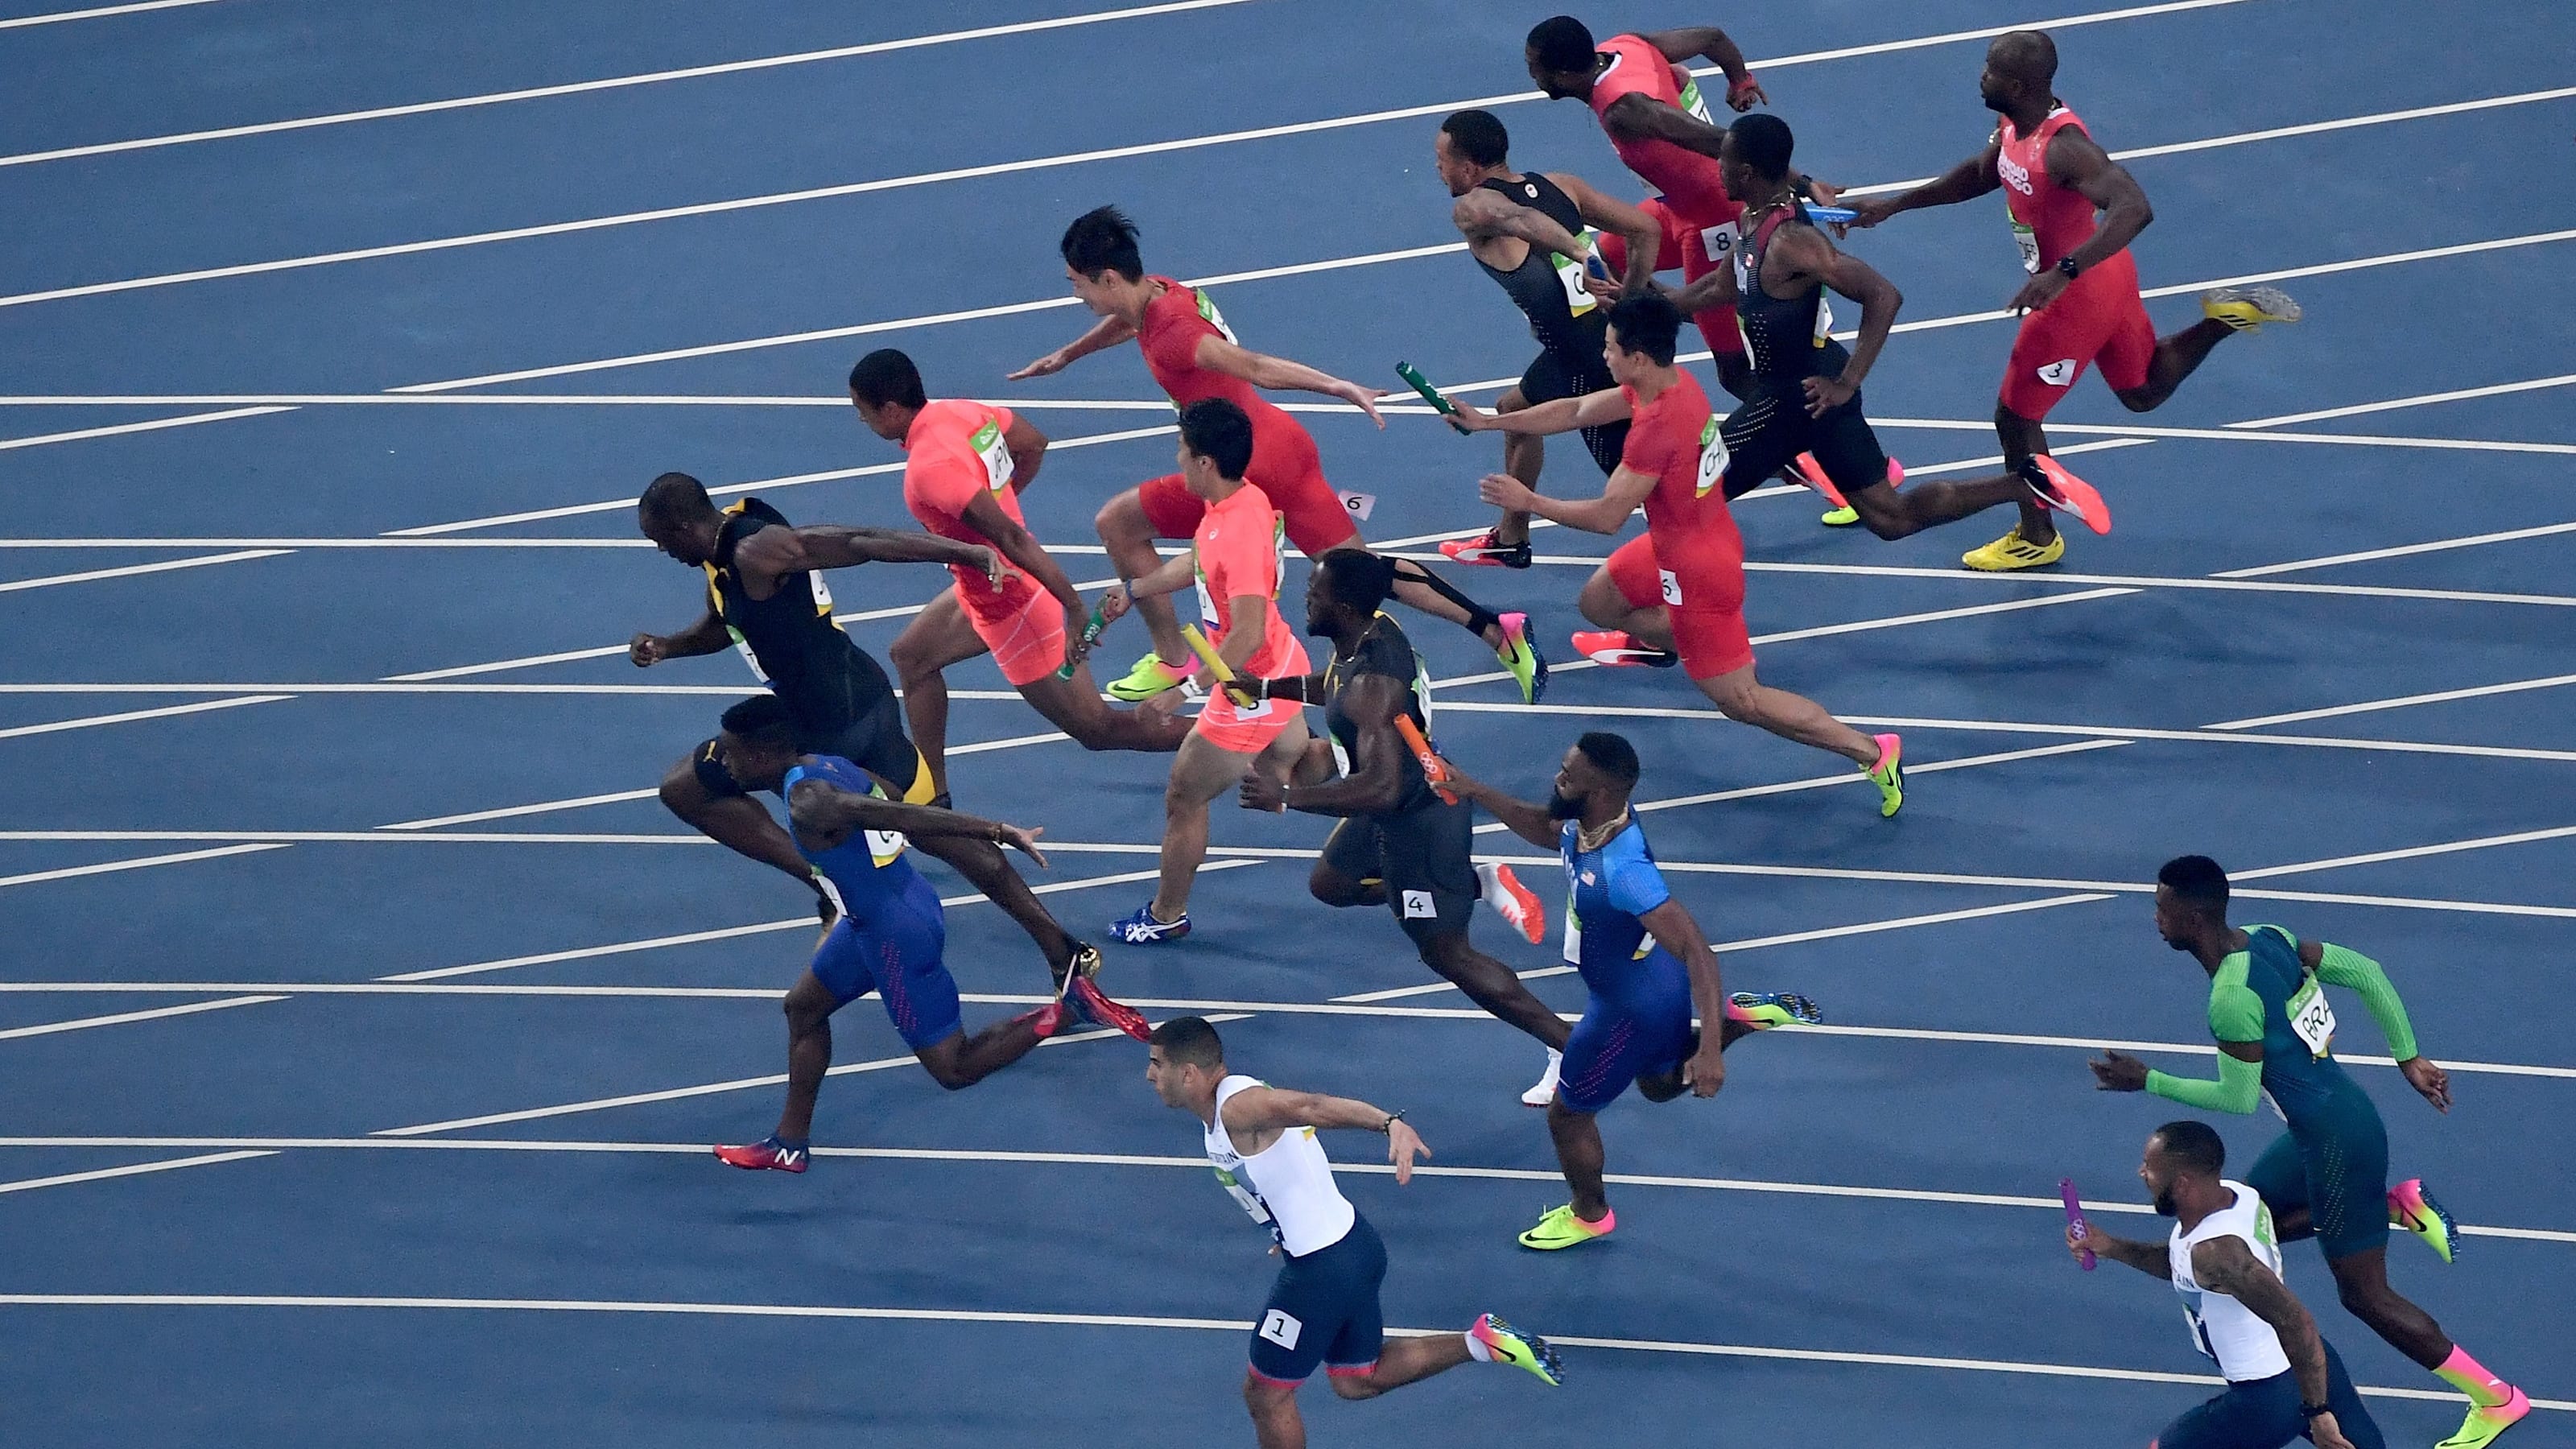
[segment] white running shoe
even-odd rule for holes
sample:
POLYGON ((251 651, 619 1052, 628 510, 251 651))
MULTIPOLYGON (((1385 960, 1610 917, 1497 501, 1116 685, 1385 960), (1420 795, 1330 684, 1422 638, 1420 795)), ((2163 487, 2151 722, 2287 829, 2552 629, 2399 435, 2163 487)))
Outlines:
POLYGON ((1547 1052, 1545 1071, 1539 1081, 1523 1093, 1521 1099, 1525 1106, 1542 1109, 1550 1106, 1556 1097, 1560 1079, 1562 1053, 1552 1049, 1547 1052))

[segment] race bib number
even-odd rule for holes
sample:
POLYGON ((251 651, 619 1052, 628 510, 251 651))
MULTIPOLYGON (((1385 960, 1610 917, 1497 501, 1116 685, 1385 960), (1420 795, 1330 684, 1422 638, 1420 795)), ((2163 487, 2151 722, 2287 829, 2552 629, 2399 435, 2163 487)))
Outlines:
POLYGON ((971 436, 970 445, 978 455, 987 473, 989 490, 998 493, 1008 485, 1015 473, 1015 467, 1000 424, 996 421, 988 421, 971 436))
POLYGON ((1580 923, 1575 910, 1575 898, 1570 890, 1565 912, 1565 927, 1563 937, 1563 960, 1569 964, 1579 966, 1581 962, 1582 934, 1580 923))
POLYGON ((1296 1318, 1279 1309, 1268 1309, 1258 1329, 1258 1336, 1293 1352, 1302 1333, 1302 1323, 1296 1318))
POLYGON ((1350 758, 1339 738, 1327 736, 1338 777, 1347 778, 1351 773, 1352 767, 1350 758))
MULTIPOLYGON (((873 863, 877 868, 883 868, 893 863, 907 846, 907 839, 900 831, 880 830, 864 831, 864 838, 873 863)), ((882 786, 871 782, 869 793, 873 798, 884 800, 888 798, 882 786)))
POLYGON ((1681 109, 1703 123, 1713 125, 1713 120, 1695 77, 1687 77, 1687 72, 1680 90, 1679 103, 1681 109))
POLYGON ((1830 341, 1834 319, 1829 296, 1819 287, 1818 294, 1818 304, 1812 340, 1813 347, 1820 350, 1826 347, 1830 341))
POLYGON ((1194 576, 1194 586, 1198 601, 1200 618, 1205 631, 1214 631, 1220 627, 1215 601, 1204 570, 1198 570, 1194 576))
POLYGON ((1662 599, 1665 605, 1679 607, 1683 602, 1682 591, 1676 575, 1670 570, 1658 569, 1662 599))
POLYGON ((2331 1005, 2324 992, 2322 983, 2311 974, 2299 990, 2289 1000, 2286 1007, 2293 1032, 2317 1059, 2328 1057, 2337 1024, 2331 1005))
POLYGON ((1564 292, 1569 312, 1575 316, 1583 316, 1599 305, 1589 288, 1588 265, 1597 255, 1597 232, 1586 227, 1577 237, 1583 248, 1582 255, 1572 257, 1559 253, 1550 253, 1549 258, 1564 292))
POLYGON ((1713 264, 1728 261, 1733 255, 1739 236, 1738 223, 1730 221, 1701 229, 1700 235, 1706 255, 1713 264))
POLYGON ((2022 266, 2026 272, 2034 275, 2041 270, 2040 251, 2035 232, 2031 227, 2015 222, 2013 226, 2014 237, 2019 253, 2022 266))
POLYGON ((1239 340, 1225 320, 1211 297, 1203 290, 1194 290, 1199 314, 1228 342, 1240 346, 1239 340))
POLYGON ((1365 522, 1370 518, 1376 501, 1374 495, 1352 492, 1339 492, 1339 497, 1348 514, 1354 519, 1365 522))
MULTIPOLYGON (((1725 472, 1729 459, 1719 418, 1712 415, 1704 425, 1700 440, 1700 450, 1695 479, 1695 496, 1704 497, 1719 483, 1725 472)), ((1668 598, 1667 602, 1679 602, 1668 598)))

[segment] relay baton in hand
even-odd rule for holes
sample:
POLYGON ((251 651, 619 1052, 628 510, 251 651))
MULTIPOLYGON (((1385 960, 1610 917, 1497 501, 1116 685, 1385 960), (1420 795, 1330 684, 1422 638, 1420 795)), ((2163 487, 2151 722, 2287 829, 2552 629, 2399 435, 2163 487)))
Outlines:
POLYGON ((1443 416, 1454 430, 1465 436, 1470 430, 1459 420, 1455 405, 1430 384, 1423 374, 1406 362, 1400 361, 1395 365, 1399 376, 1443 416))
POLYGON ((1195 624, 1183 624, 1180 630, 1184 640, 1211 672, 1220 686, 1238 706, 1245 707, 1257 702, 1229 665, 1225 663, 1215 648, 1195 624))
POLYGON ((1853 222, 1858 216, 1857 210, 1847 207, 1806 204, 1803 209, 1811 221, 1818 224, 1836 224, 1853 222))
POLYGON ((1399 713, 1394 718, 1394 725, 1405 744, 1414 754, 1428 782, 1444 803, 1456 804, 1458 796, 1441 786, 1448 778, 1448 773, 1419 728, 1409 716, 1399 713))
MULTIPOLYGON (((2061 1179, 2060 1192, 2070 1230, 2080 1235, 2086 1231, 2086 1221, 2082 1213, 2078 1196, 2071 1179, 2061 1179)), ((2088 1249, 2081 1251, 2081 1266, 2086 1271, 2094 1271, 2097 1261, 2095 1253, 2088 1249)))
POLYGON ((1080 657, 1085 656, 1104 631, 1106 624, 1098 607, 1094 605, 1081 632, 1079 646, 1067 652, 1066 661, 1056 672, 1058 679, 1071 679, 1080 657))

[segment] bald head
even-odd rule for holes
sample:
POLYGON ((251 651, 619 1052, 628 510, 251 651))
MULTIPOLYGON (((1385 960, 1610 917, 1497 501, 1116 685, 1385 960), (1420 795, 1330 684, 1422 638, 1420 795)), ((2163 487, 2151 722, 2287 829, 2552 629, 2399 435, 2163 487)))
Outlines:
POLYGON ((1981 97, 1988 108, 2006 114, 2046 108, 2052 97, 2058 56, 2052 39, 2042 31, 2024 30, 2005 33, 1991 43, 1980 80, 1981 97))

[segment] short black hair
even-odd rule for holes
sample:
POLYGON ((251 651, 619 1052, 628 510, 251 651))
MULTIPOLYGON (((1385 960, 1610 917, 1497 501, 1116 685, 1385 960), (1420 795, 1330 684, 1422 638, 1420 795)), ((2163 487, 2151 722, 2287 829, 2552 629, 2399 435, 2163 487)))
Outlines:
POLYGON ((2161 1144, 2161 1151, 2193 1174, 2215 1177, 2222 1172, 2225 1164, 2225 1149, 2221 1134, 2205 1123, 2191 1118, 2167 1123, 2157 1129, 2153 1137, 2161 1144))
POLYGON ((1559 15, 1542 21, 1529 32, 1526 46, 1541 66, 1553 73, 1568 73, 1587 70, 1593 66, 1597 48, 1594 38, 1583 22, 1571 16, 1559 15))
POLYGON ((1775 115, 1756 111, 1738 118, 1727 128, 1739 159, 1761 177, 1775 181, 1787 177, 1794 145, 1793 135, 1787 123, 1775 115))
POLYGON ((1622 736, 1611 732, 1594 731, 1583 734, 1575 746, 1592 764, 1609 774, 1624 788, 1634 786, 1641 774, 1640 760, 1632 744, 1622 736))
POLYGON ((1346 547, 1330 550, 1317 562, 1330 567, 1328 597, 1365 615, 1375 613, 1392 592, 1396 576, 1396 562, 1363 549, 1346 547))
POLYGON ((783 743, 793 730, 793 716, 784 700, 775 694, 764 691, 745 698, 726 709, 720 717, 720 726, 725 732, 747 739, 783 743))
POLYGON ((666 472, 653 480, 638 499, 640 520, 648 527, 686 524, 716 510, 703 484, 692 476, 678 472, 666 472))
POLYGON ((1606 324, 1617 331, 1621 349, 1646 355, 1659 366, 1673 365, 1682 318, 1676 307, 1659 293, 1645 292, 1622 297, 1609 311, 1606 324))
POLYGON ((1993 41, 1991 48, 2012 73, 2035 84, 2052 82, 2059 62, 2053 39, 2043 31, 2022 30, 2007 33, 1993 41))
POLYGON ((1162 1048, 1168 1061, 1210 1069, 1222 1066, 1224 1062, 1222 1043, 1214 1027, 1202 1016, 1186 1016, 1169 1020, 1153 1030, 1149 1039, 1149 1045, 1162 1048))
POLYGON ((922 379, 914 362, 902 351, 886 347, 864 355, 851 369, 848 379, 849 390, 858 400, 877 407, 893 404, 915 409, 926 406, 927 399, 922 379))
POLYGON ((1248 415, 1235 402, 1218 396, 1195 401, 1179 413, 1181 439, 1191 452, 1212 461, 1223 478, 1240 481, 1249 465, 1254 451, 1254 432, 1248 415))
POLYGON ((1455 112, 1445 119, 1439 130, 1449 138, 1453 150, 1463 159, 1478 166, 1496 166, 1504 163, 1508 154, 1509 136, 1504 124, 1490 112, 1480 109, 1469 109, 1455 112))
POLYGON ((1074 219, 1060 241, 1060 251, 1067 265, 1083 276, 1096 280, 1106 272, 1114 272, 1132 282, 1142 280, 1143 268, 1138 247, 1139 232, 1134 222, 1114 206, 1101 206, 1074 219))
POLYGON ((2224 910, 2228 902, 2230 890, 2227 874, 2212 858, 2200 855, 2187 855, 2167 861, 2158 872, 2158 882, 2192 905, 2206 909, 2224 910))

